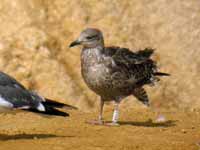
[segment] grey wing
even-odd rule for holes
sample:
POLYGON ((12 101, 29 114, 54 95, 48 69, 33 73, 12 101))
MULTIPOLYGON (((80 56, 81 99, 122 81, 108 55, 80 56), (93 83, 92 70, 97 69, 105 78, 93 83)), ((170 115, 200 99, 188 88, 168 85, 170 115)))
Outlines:
POLYGON ((43 109, 39 100, 35 97, 30 94, 29 91, 18 88, 13 87, 9 86, 0 86, 0 105, 3 106, 7 105, 7 107, 15 108, 30 109, 43 109))
POLYGON ((3 86, 9 86, 18 88, 25 89, 25 87, 15 79, 7 74, 2 72, 0 72, 0 85, 3 86))

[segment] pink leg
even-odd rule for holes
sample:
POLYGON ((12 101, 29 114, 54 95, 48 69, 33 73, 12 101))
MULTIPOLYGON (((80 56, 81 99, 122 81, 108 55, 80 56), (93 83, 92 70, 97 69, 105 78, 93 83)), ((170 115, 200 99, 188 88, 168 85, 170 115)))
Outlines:
POLYGON ((104 100, 101 99, 100 102, 99 116, 98 120, 87 121, 87 123, 94 125, 103 125, 104 124, 103 117, 103 112, 104 100))
POLYGON ((111 123, 105 123, 105 125, 110 126, 119 126, 118 122, 119 114, 119 102, 116 102, 115 100, 114 109, 112 121, 111 123))

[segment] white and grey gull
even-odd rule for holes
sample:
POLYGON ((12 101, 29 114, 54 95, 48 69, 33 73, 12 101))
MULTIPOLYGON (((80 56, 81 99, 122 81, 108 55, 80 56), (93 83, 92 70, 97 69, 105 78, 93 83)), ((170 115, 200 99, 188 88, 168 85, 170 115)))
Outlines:
POLYGON ((58 110, 57 108, 67 107, 68 108, 75 109, 76 107, 66 104, 58 102, 45 98, 34 92, 27 89, 20 83, 15 79, 7 74, 2 72, 0 72, 0 112, 4 112, 2 113, 8 112, 14 110, 21 110, 48 115, 59 116, 69 116, 69 114, 65 112, 58 110))

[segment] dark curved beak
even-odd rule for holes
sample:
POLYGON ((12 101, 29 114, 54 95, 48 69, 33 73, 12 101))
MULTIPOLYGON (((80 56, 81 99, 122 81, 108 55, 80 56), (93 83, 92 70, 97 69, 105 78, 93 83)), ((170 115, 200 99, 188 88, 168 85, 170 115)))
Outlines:
POLYGON ((76 45, 80 45, 82 43, 80 42, 76 40, 77 41, 73 41, 69 46, 70 48, 76 46, 76 45))

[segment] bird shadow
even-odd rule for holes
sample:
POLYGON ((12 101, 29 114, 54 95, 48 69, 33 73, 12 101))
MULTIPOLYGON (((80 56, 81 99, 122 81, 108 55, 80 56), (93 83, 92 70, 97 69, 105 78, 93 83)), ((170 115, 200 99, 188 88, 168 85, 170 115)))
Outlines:
POLYGON ((169 127, 176 126, 176 122, 178 121, 174 120, 170 120, 163 122, 153 122, 152 120, 148 120, 143 122, 127 121, 119 121, 119 124, 122 125, 130 125, 134 126, 147 127, 169 127))
POLYGON ((26 140, 41 139, 53 138, 60 137, 73 137, 71 136, 62 136, 51 134, 18 134, 14 135, 0 134, 0 141, 16 140, 21 140, 26 139, 26 140))

